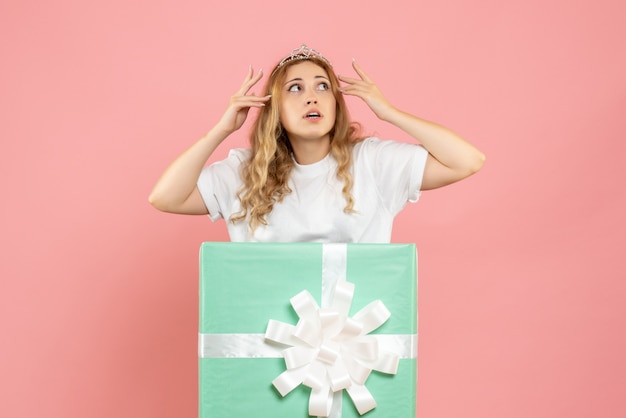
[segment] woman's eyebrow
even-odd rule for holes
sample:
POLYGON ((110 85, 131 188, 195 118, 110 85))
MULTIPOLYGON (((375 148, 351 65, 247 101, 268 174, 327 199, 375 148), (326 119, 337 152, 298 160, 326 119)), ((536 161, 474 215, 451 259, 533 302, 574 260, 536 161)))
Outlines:
MULTIPOLYGON (((303 79, 299 77, 295 77, 297 78, 294 78, 285 82, 284 85, 288 84, 295 81, 302 81, 303 79)), ((326 76, 322 75, 318 75, 314 76, 315 79, 319 79, 320 78, 329 81, 329 80, 326 76)))
POLYGON ((300 77, 296 78, 295 78, 285 82, 284 85, 285 85, 294 81, 302 81, 302 78, 298 78, 300 77))

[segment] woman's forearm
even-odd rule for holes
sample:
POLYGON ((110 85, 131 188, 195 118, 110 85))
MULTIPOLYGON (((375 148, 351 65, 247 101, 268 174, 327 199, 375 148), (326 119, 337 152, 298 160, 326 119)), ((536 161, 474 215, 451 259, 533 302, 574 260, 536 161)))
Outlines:
POLYGON ((485 155, 474 146, 446 127, 437 124, 417 117, 397 109, 395 109, 385 116, 385 120, 403 130, 414 138, 435 158, 442 164, 450 169, 460 173, 472 174, 481 168, 485 159, 485 155))
POLYGON ((404 131, 417 140, 430 153, 426 164, 422 186, 427 189, 441 187, 462 179, 478 171, 483 165, 485 158, 484 154, 475 147, 450 130, 438 124, 424 120, 396 108, 386 99, 380 90, 372 80, 354 60, 352 65, 359 78, 339 76, 340 80, 346 84, 339 89, 345 94, 360 97, 380 119, 392 124, 404 131))
POLYGON ((188 199, 194 191, 201 171, 209 158, 221 142, 229 135, 216 127, 211 130, 204 136, 175 159, 164 172, 154 187, 149 197, 149 202, 156 208, 162 211, 178 213, 199 213, 206 212, 206 208, 197 204, 195 205, 188 203, 188 199))

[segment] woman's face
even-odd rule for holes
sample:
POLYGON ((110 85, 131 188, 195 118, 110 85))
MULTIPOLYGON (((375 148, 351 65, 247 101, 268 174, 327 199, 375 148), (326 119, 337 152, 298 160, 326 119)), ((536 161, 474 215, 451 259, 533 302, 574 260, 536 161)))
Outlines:
POLYGON ((335 125, 336 101, 332 91, 328 74, 324 69, 311 61, 303 60, 302 62, 292 65, 286 70, 284 81, 281 88, 279 115, 281 123, 288 135, 291 142, 300 141, 310 141, 329 140, 329 134, 335 125))

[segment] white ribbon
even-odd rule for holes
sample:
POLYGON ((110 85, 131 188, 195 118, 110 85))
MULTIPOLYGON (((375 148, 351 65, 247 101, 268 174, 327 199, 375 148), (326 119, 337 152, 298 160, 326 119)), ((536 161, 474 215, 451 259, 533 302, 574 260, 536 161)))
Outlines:
MULTIPOLYGON (((200 358, 284 358, 282 352, 286 347, 282 344, 277 344, 265 340, 265 334, 215 334, 199 333, 198 354, 200 358)), ((417 334, 377 334, 375 336, 378 341, 379 349, 396 353, 400 359, 409 359, 416 358, 417 354, 417 334)))
POLYGON ((350 318, 349 313, 354 292, 354 284, 345 281, 347 244, 324 244, 322 266, 322 299, 320 308, 309 292, 304 290, 289 301, 300 319, 296 325, 270 320, 265 334, 199 334, 199 358, 284 358, 287 370, 281 374, 272 382, 283 397, 301 384, 310 387, 309 415, 321 417, 341 418, 342 390, 346 390, 361 415, 376 407, 376 402, 364 384, 372 370, 390 374, 396 373, 400 358, 417 358, 417 334, 392 335, 388 334, 367 335, 382 325, 390 317, 390 313, 380 300, 373 301, 350 318))

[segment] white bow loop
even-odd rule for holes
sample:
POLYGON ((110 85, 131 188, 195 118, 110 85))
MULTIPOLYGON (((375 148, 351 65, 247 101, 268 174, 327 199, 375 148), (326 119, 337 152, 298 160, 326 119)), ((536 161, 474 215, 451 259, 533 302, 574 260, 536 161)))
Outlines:
POLYGON ((283 397, 301 384, 311 388, 309 403, 309 415, 328 418, 332 407, 334 393, 346 389, 356 408, 361 415, 376 407, 376 402, 364 384, 372 370, 393 374, 397 372, 399 357, 394 354, 380 350, 377 336, 368 334, 386 322, 391 314, 380 300, 372 301, 350 319, 349 314, 355 288, 354 284, 344 281, 338 281, 333 289, 330 307, 321 309, 308 291, 304 290, 289 300, 300 319, 296 326, 273 320, 269 321, 265 336, 266 340, 291 346, 283 351, 283 355, 287 369, 271 382, 283 397))

